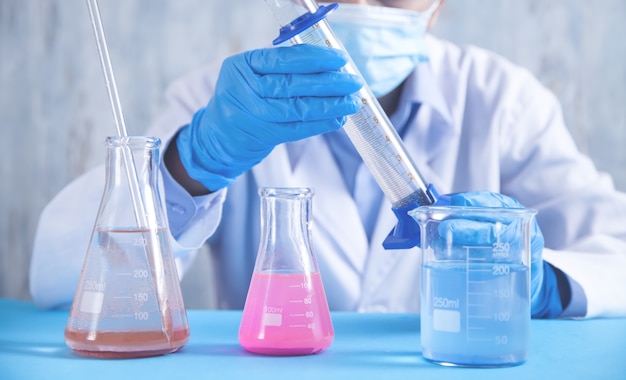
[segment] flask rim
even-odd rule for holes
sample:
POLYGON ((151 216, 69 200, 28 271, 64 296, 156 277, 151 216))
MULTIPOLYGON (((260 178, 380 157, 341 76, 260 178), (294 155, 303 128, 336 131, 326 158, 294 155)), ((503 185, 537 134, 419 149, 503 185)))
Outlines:
POLYGON ((161 140, 157 137, 153 136, 121 136, 116 135, 112 136, 107 136, 105 140, 105 145, 112 147, 129 146, 127 147, 147 148, 151 149, 155 148, 159 148, 161 144, 161 140))
POLYGON ((258 192, 261 197, 270 197, 293 198, 311 198, 315 192, 313 188, 303 187, 278 187, 264 186, 259 189, 258 192))
POLYGON ((538 210, 530 208, 517 208, 495 207, 465 206, 434 206, 421 206, 408 211, 408 215, 417 221, 424 220, 442 220, 449 217, 479 217, 488 219, 496 217, 509 219, 516 218, 522 219, 531 218, 538 214, 538 210))

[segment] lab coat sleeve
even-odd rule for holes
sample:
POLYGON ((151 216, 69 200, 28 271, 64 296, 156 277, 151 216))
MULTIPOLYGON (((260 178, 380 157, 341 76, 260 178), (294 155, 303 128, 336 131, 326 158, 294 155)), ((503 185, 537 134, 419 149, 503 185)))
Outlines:
POLYGON ((511 112, 513 122, 506 124, 510 127, 502 132, 502 164, 503 192, 511 194, 527 206, 539 210, 537 218, 545 238, 544 259, 567 274, 574 291, 580 286, 585 294, 575 291, 569 309, 575 309, 582 312, 565 311, 565 315, 577 317, 605 317, 626 316, 626 225, 623 220, 626 213, 626 194, 615 190, 610 176, 599 171, 588 157, 580 152, 565 125, 559 103, 553 95, 531 78, 527 78, 518 107, 511 112))
MULTIPOLYGON (((89 171, 73 181, 58 193, 42 211, 35 236, 29 278, 31 295, 35 303, 42 308, 66 308, 71 305, 101 198, 105 179, 104 164, 89 171)), ((226 189, 201 197, 192 198, 174 180, 160 162, 160 193, 165 196, 165 207, 169 220, 173 227, 171 242, 178 270, 181 277, 193 260, 196 251, 215 231, 220 220, 226 189)), ((208 67, 194 72, 172 84, 166 93, 166 102, 161 113, 146 134, 159 137, 163 142, 162 147, 166 147, 179 128, 187 124, 195 111, 206 104, 212 93, 214 68, 208 67)))
POLYGON ((72 301, 95 220, 104 184, 104 166, 95 168, 84 174, 64 188, 51 200, 43 210, 40 216, 35 236, 29 276, 31 297, 40 308, 66 308, 70 306, 72 301))
MULTIPOLYGON (((174 180, 163 163, 161 162, 160 169, 170 230, 173 240, 175 255, 179 262, 187 253, 196 251, 215 231, 221 218, 221 213, 227 190, 223 189, 204 196, 193 197, 174 180)), ((166 91, 166 102, 163 109, 147 133, 159 136, 163 141, 164 151, 182 126, 187 125, 196 111, 207 104, 213 93, 219 65, 212 64, 194 71, 173 83, 166 91)), ((178 271, 183 275, 187 268, 185 266, 178 271)))

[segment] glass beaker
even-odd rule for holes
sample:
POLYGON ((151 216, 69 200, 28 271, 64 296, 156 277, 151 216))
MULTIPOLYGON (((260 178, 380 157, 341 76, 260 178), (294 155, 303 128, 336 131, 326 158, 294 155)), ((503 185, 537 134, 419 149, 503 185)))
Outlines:
POLYGON ((459 366, 496 367, 517 365, 526 361, 529 347, 530 313, 530 237, 532 222, 537 210, 527 209, 447 206, 423 206, 408 212, 420 225, 422 258, 421 297, 421 345, 424 358, 438 364, 459 366))
POLYGON ((105 187, 65 331, 65 340, 68 346, 81 355, 108 358, 126 358, 150 356, 174 352, 189 341, 189 329, 177 272, 170 243, 167 221, 157 187, 157 170, 160 142, 159 138, 142 136, 124 137, 115 136, 106 138, 107 155, 105 187))
POLYGON ((259 248, 239 330, 239 342, 246 350, 255 353, 269 355, 303 355, 317 353, 329 347, 334 337, 334 332, 322 280, 311 243, 310 231, 313 190, 308 188, 278 188, 264 187, 259 190, 261 201, 261 234, 259 248))

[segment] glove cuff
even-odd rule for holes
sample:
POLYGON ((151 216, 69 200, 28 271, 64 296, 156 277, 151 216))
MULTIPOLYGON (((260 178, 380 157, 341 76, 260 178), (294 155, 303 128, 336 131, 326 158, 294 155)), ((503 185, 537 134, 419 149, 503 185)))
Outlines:
POLYGON ((215 191, 228 186, 234 181, 234 178, 227 177, 219 173, 224 170, 219 163, 211 159, 209 154, 204 147, 198 145, 198 139, 194 137, 197 122, 202 116, 204 109, 201 109, 195 114, 191 123, 180 130, 177 137, 176 142, 181 162, 190 177, 199 182, 210 191, 215 191))
POLYGON ((548 263, 543 261, 542 270, 543 268, 543 275, 534 277, 542 279, 542 282, 532 296, 531 301, 531 316, 534 318, 555 318, 561 315, 563 311, 563 307, 558 285, 557 277, 554 268, 548 263))

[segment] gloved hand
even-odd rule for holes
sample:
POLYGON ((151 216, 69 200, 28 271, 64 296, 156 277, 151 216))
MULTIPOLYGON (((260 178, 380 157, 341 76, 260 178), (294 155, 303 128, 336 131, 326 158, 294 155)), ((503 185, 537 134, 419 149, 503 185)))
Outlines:
MULTIPOLYGON (((542 259, 542 253, 544 246, 544 238, 535 219, 531 228, 531 316, 536 317, 556 317, 561 314, 563 310, 554 268, 542 259)), ((450 220, 448 226, 440 224, 439 229, 443 228, 447 231, 452 231, 454 242, 461 242, 465 239, 480 243, 488 244, 493 243, 493 229, 495 220, 474 220, 459 219, 450 220)), ((454 206, 470 206, 516 208, 525 208, 518 201, 510 197, 497 193, 483 191, 452 194, 450 198, 450 204, 454 206)))
POLYGON ((353 94, 363 86, 358 76, 339 71, 347 62, 347 56, 339 50, 303 44, 290 47, 269 48, 249 51, 230 57, 224 61, 218 78, 214 94, 207 106, 196 112, 190 124, 181 130, 177 138, 177 146, 181 161, 190 177, 203 184, 208 190, 215 191, 230 184, 235 178, 258 163, 269 154, 276 145, 339 129, 345 121, 345 116, 357 112, 361 105, 359 97, 353 94))

